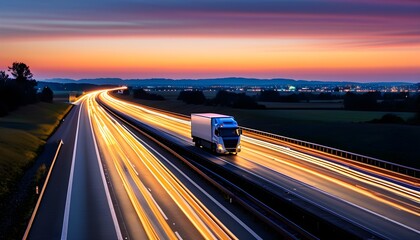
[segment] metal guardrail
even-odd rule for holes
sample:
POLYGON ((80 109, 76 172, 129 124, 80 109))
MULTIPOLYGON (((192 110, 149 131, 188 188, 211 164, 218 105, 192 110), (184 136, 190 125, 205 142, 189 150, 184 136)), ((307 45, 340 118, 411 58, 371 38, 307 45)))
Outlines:
MULTIPOLYGON (((244 207, 250 212, 254 214, 264 221, 270 226, 281 234, 285 239, 317 239, 317 238, 305 230, 270 208, 260 200, 252 196, 239 187, 220 175, 210 170, 211 166, 212 165, 220 170, 220 166, 207 161, 207 167, 202 166, 197 162, 193 162, 189 159, 191 158, 203 160, 202 156, 189 151, 185 146, 179 145, 160 135, 137 120, 108 106, 100 100, 98 100, 99 104, 108 112, 118 119, 153 141, 164 149, 172 154, 217 188, 223 193, 228 195, 231 201, 233 200, 244 207), (273 216, 280 218, 282 224, 278 225, 279 219, 273 219, 273 216), (303 237, 299 238, 297 236, 303 237)), ((247 186, 249 187, 253 184, 249 184, 247 186)), ((237 175, 234 179, 238 179, 237 175)))
POLYGON ((300 140, 279 135, 262 131, 244 127, 239 127, 246 131, 280 140, 281 141, 308 148, 336 156, 344 158, 349 160, 358 162, 373 166, 391 171, 406 175, 411 177, 418 178, 420 177, 420 170, 418 169, 405 166, 366 156, 334 148, 318 144, 300 140))
POLYGON ((339 237, 348 238, 374 238, 379 237, 365 229, 358 227, 352 223, 337 216, 316 207, 307 208, 308 202, 297 197, 287 191, 273 191, 268 185, 261 182, 257 184, 246 174, 229 170, 223 166, 208 160, 207 158, 190 150, 189 148, 174 142, 164 136, 160 135, 156 129, 150 128, 139 120, 118 111, 98 100, 99 104, 107 111, 120 120, 140 133, 148 137, 153 141, 174 155, 221 191, 230 202, 234 201, 245 208, 249 212, 253 214, 277 231, 285 239, 304 239, 335 238, 339 237))
MULTIPOLYGON (((418 169, 398 164, 375 158, 362 155, 326 146, 318 144, 296 139, 283 136, 258 130, 240 126, 241 129, 257 134, 270 137, 289 143, 313 149, 318 151, 347 159, 350 161, 354 161, 372 166, 379 168, 385 169, 390 171, 402 174, 408 176, 416 178, 420 178, 420 169, 418 169)), ((157 111, 161 111, 182 117, 186 118, 190 118, 190 116, 148 106, 148 107, 157 111)))

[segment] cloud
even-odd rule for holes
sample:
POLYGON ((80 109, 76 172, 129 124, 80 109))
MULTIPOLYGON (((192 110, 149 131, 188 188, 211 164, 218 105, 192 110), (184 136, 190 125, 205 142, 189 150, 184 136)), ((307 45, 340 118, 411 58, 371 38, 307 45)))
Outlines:
POLYGON ((420 5, 419 1, 403 0, 352 0, 289 0, 232 0, 228 1, 214 0, 195 1, 191 0, 171 0, 167 1, 151 0, 100 0, 86 1, 82 0, 64 1, 49 0, 39 1, 26 0, 22 1, 16 0, 3 4, 0 10, 0 38, 47 38, 105 36, 152 36, 235 37, 239 36, 266 37, 337 38, 354 38, 356 45, 359 40, 361 45, 406 45, 419 44, 420 32, 420 5))

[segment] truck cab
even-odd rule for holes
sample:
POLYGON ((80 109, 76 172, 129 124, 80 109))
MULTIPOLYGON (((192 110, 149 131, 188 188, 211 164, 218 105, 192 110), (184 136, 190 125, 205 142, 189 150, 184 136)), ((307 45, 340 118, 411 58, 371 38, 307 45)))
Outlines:
POLYGON ((232 153, 236 154, 241 151, 240 139, 241 131, 237 123, 232 116, 230 116, 212 113, 202 113, 200 114, 191 114, 191 132, 193 140, 196 146, 200 147, 204 147, 209 149, 214 152, 223 154, 232 153))

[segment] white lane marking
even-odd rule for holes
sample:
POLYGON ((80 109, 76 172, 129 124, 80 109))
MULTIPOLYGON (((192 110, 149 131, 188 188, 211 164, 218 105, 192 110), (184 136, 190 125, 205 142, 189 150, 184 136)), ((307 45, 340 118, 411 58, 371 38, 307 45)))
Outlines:
POLYGON ((67 192, 65 208, 63 223, 61 237, 61 239, 67 239, 68 228, 69 218, 70 203, 71 199, 72 188, 74 173, 74 169, 76 153, 77 146, 78 140, 78 136, 81 111, 84 102, 82 102, 79 106, 78 118, 77 122, 75 138, 74 145, 72 160, 71 168, 70 172, 69 181, 67 192))
MULTIPOLYGON (((404 224, 389 218, 385 216, 368 209, 355 204, 346 200, 337 197, 329 193, 317 188, 313 188, 316 190, 335 199, 339 200, 354 207, 358 208, 371 214, 377 216, 393 223, 407 229, 412 231, 420 235, 420 231, 404 224)), ((314 204, 325 210, 332 212, 334 214, 338 215, 343 218, 363 228, 367 228, 365 226, 346 217, 332 211, 327 208, 323 207, 323 206, 316 203, 312 202, 314 204)), ((371 231, 382 237, 387 238, 381 234, 370 229, 369 230, 371 231)), ((309 201, 311 201, 308 199, 303 197, 298 194, 297 195, 309 201)))
MULTIPOLYGON (((372 211, 363 207, 357 205, 348 201, 341 199, 338 198, 324 191, 320 191, 320 189, 312 187, 312 186, 305 184, 302 185, 306 185, 304 186, 314 189, 323 193, 329 196, 344 202, 355 207, 368 212, 379 217, 398 225, 404 228, 406 228, 416 233, 420 233, 420 231, 416 229, 391 219, 380 214, 372 211)), ((247 170, 232 164, 228 162, 221 158, 218 159, 220 159, 226 163, 245 171, 255 176, 265 180, 271 182, 277 186, 280 186, 275 183, 256 174, 247 170)), ((123 125, 124 128, 128 131, 137 139, 142 142, 159 155, 161 156, 158 152, 145 143, 126 127, 123 125)), ((338 214, 326 208, 325 208, 318 204, 298 194, 296 194, 300 197, 311 202, 312 203, 334 214, 338 214)), ((363 228, 365 228, 365 227, 357 222, 353 221, 350 219, 343 217, 344 218, 349 221, 363 228)), ((372 231, 380 236, 384 236, 383 235, 370 229, 368 230, 372 231)), ((287 147, 282 147, 287 150, 291 150, 291 149, 287 147)), ((165 159, 168 163, 172 165, 172 163, 165 159)), ((178 136, 178 138, 182 139, 183 137, 178 136)), ((298 183, 302 184, 301 182, 296 182, 298 183)), ((295 182, 297 181, 293 179, 292 178, 295 182)), ((191 144, 193 143, 188 142, 191 144)), ((179 173, 183 174, 182 172, 179 173)), ((194 182, 191 183, 195 184, 194 182)))
POLYGON ((135 135, 132 131, 129 130, 126 126, 122 125, 128 132, 144 145, 146 146, 158 155, 163 159, 175 169, 185 178, 192 184, 201 192, 204 194, 213 202, 227 214, 232 218, 245 229, 255 238, 258 239, 263 239, 235 215, 226 208, 209 194, 196 183, 191 179, 184 173, 171 162, 161 154, 141 139, 135 135))
POLYGON ((149 194, 152 200, 158 209, 161 213, 165 220, 169 220, 168 219, 165 213, 164 212, 155 200, 153 196, 152 196, 150 192, 149 193, 149 194))
POLYGON ((108 204, 112 218, 117 236, 117 238, 121 240, 123 239, 119 224, 116 215, 114 207, 112 203, 112 202, 109 191, 106 181, 105 176, 101 162, 102 162, 100 156, 95 136, 93 130, 93 128, 91 120, 90 115, 88 115, 89 122, 92 136, 94 142, 98 165, 99 167, 102 180, 108 204))
POLYGON ((179 240, 183 240, 183 239, 177 231, 174 232, 177 237, 179 240))
POLYGON ((128 161, 136 175, 138 176, 140 174, 136 171, 135 167, 127 157, 127 159, 128 161))
MULTIPOLYGON (((369 213, 392 223, 400 226, 416 233, 420 235, 420 231, 409 226, 392 219, 373 211, 346 200, 338 197, 334 195, 323 190, 285 175, 280 173, 284 177, 298 184, 308 188, 313 189, 328 196, 332 198, 350 205, 361 210, 369 213)), ((361 223, 351 219, 328 208, 321 205, 323 203, 318 203, 310 199, 303 196, 298 192, 293 193, 300 198, 305 200, 316 206, 320 207, 326 211, 331 213, 344 219, 362 228, 372 232, 383 238, 387 238, 383 234, 368 228, 361 223)), ((269 179, 263 177, 240 167, 237 167, 251 174, 271 183, 272 184, 286 191, 290 190, 286 188, 269 179)), ((257 163, 261 167, 267 169, 276 173, 279 173, 275 171, 257 163)), ((232 164, 223 159, 219 158, 228 164, 232 164)), ((252 161, 246 158, 241 157, 247 161, 252 161)))
MULTIPOLYGON (((34 219, 37 214, 39 207, 44 195, 46 188, 46 186, 48 186, 49 181, 53 168, 54 170, 55 163, 57 159, 58 155, 63 144, 64 144, 62 138, 56 151, 55 155, 53 159, 47 175, 45 179, 45 182, 43 186, 40 194, 30 219, 23 237, 21 238, 24 240, 26 240, 28 237, 30 229, 31 230, 34 220, 34 219)), ((38 186, 35 188, 38 189, 38 186)))

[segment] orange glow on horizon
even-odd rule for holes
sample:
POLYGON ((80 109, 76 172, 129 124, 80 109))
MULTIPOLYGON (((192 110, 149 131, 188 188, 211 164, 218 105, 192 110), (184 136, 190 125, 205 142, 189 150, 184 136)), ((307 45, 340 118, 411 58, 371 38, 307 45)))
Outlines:
POLYGON ((130 77, 139 76, 158 77, 170 75, 187 77, 191 75, 214 75, 233 74, 249 76, 279 75, 276 77, 286 77, 282 73, 307 72, 309 78, 311 72, 317 73, 363 71, 367 72, 396 71, 403 71, 410 69, 418 72, 420 68, 420 63, 417 59, 420 53, 420 46, 409 47, 405 46, 383 47, 358 46, 354 47, 332 41, 320 40, 306 40, 290 38, 198 38, 189 37, 155 38, 151 37, 141 38, 126 37, 116 38, 96 38, 95 37, 54 40, 39 39, 33 40, 7 41, 0 46, 0 66, 3 70, 14 61, 24 61, 32 68, 34 73, 51 77, 73 77, 82 76, 112 77, 116 75, 120 77, 130 77))

